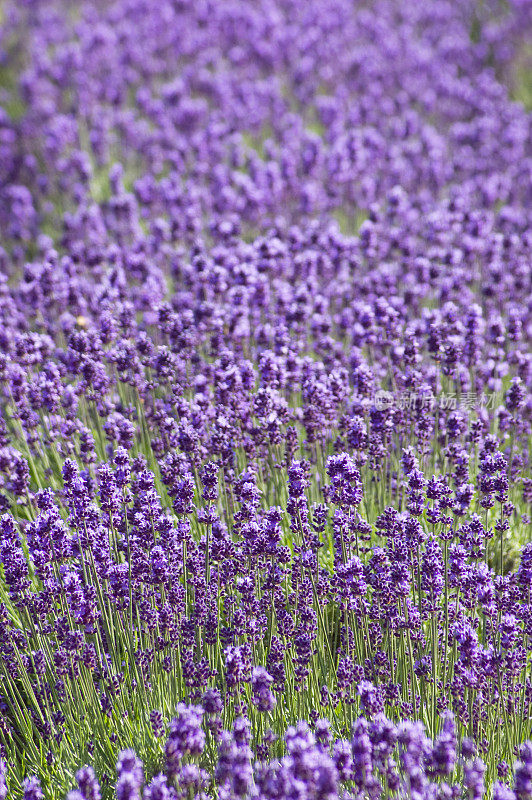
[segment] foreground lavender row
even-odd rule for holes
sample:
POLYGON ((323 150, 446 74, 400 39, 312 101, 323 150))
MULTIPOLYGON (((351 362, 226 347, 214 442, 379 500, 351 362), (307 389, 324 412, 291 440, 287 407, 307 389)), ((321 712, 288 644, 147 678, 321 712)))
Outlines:
POLYGON ((0 575, 0 798, 158 800, 181 798, 472 798, 532 800, 532 476, 530 466, 532 402, 532 117, 511 95, 525 99, 532 7, 530 2, 297 0, 161 0, 8 2, 0 20, 0 575))
MULTIPOLYGON (((477 800, 483 796, 486 765, 475 754, 475 746, 471 739, 464 739, 459 751, 452 715, 445 715, 440 735, 432 742, 426 736, 421 723, 408 721, 396 726, 383 715, 378 713, 369 724, 364 718, 358 719, 353 728, 352 740, 336 739, 333 744, 328 720, 322 718, 316 722, 314 735, 304 721, 288 729, 285 736, 286 756, 269 763, 255 761, 250 745, 249 719, 237 716, 232 731, 224 731, 219 735, 218 756, 213 775, 222 788, 220 797, 254 797, 275 800, 280 797, 332 798, 340 795, 347 798, 373 798, 394 796, 418 798, 459 798, 465 796, 477 800), (449 783, 449 776, 458 773, 461 781, 449 783), (353 787, 354 793, 341 792, 346 785, 353 787)), ((142 796, 144 800, 167 800, 178 797, 206 797, 213 778, 196 764, 205 747, 205 734, 201 726, 204 711, 203 707, 180 704, 165 745, 166 773, 160 773, 146 784, 142 796), (176 793, 170 783, 178 784, 180 791, 176 793)), ((493 787, 493 800, 512 800, 529 797, 532 784, 532 743, 526 742, 519 750, 522 761, 515 763, 513 789, 497 780, 493 787)), ((117 757, 116 798, 139 798, 144 782, 143 765, 132 750, 124 750, 117 757)), ((101 800, 102 790, 92 768, 84 767, 76 773, 77 789, 69 793, 66 800, 101 800)), ((217 713, 222 707, 220 696, 211 690, 205 696, 209 731, 220 722, 217 713)), ((25 799, 42 800, 43 796, 39 782, 33 777, 24 782, 25 799)), ((5 797, 6 787, 1 770, 6 767, 0 763, 0 791, 5 797)), ((499 770, 506 778, 508 768, 499 770)))

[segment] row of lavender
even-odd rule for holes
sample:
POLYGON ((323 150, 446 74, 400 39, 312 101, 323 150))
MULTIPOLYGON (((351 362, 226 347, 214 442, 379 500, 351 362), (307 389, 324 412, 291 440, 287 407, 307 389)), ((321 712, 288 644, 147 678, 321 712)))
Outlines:
POLYGON ((510 99, 532 26, 532 5, 526 0, 510 3, 319 0, 198 1, 6 2, 0 27, 0 409, 0 740, 3 763, 0 797, 59 798, 74 787, 73 800, 124 799, 222 798, 479 797, 489 786, 499 798, 532 798, 532 664, 531 426, 532 388, 532 130, 530 114, 510 99))
MULTIPOLYGON (((464 739, 459 748, 452 716, 445 716, 439 736, 432 743, 426 736, 421 723, 408 721, 395 725, 380 713, 370 723, 360 717, 354 725, 351 741, 332 738, 328 719, 318 719, 314 734, 304 721, 288 729, 284 737, 286 754, 274 762, 255 761, 250 745, 249 719, 238 716, 231 731, 223 731, 219 737, 217 762, 212 775, 197 765, 206 745, 206 736, 201 724, 205 712, 202 707, 180 704, 165 745, 166 771, 145 784, 143 764, 132 750, 121 751, 117 761, 116 798, 139 798, 143 785, 142 800, 169 800, 176 797, 207 797, 213 779, 223 786, 220 796, 240 798, 250 796, 272 800, 282 797, 299 798, 368 797, 457 798, 466 797, 477 800, 484 796, 486 767, 482 760, 475 756, 475 746, 471 739, 464 739), (348 783, 355 792, 341 791, 348 783), (180 791, 174 792, 171 783, 179 785, 180 791), (452 774, 459 778, 455 783, 448 779, 452 774)), ((530 797, 532 781, 532 746, 528 741, 518 750, 522 760, 515 765, 513 788, 500 781, 494 782, 493 800, 511 800, 530 797)), ((77 788, 68 794, 67 800, 101 800, 102 790, 92 768, 85 766, 76 773, 77 788)), ((216 723, 216 713, 221 707, 221 699, 211 691, 205 696, 209 731, 216 723)), ((26 800, 44 800, 40 784, 34 777, 25 781, 24 792, 26 800)), ((0 772, 0 790, 5 798, 6 785, 0 772)))

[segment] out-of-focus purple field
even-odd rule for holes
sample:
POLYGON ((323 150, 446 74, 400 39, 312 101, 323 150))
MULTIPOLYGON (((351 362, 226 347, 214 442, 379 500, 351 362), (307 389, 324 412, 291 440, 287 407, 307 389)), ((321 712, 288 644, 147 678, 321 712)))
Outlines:
POLYGON ((532 226, 532 1, 526 0, 6 0, 0 6, 0 800, 482 800, 532 800, 532 226))

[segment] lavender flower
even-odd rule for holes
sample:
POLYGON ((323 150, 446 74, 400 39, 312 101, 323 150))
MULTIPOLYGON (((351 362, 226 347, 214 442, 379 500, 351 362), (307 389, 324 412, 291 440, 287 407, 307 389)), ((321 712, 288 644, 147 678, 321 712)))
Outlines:
POLYGON ((40 783, 37 778, 31 777, 24 780, 23 784, 23 788, 24 800, 44 800, 44 795, 41 788, 40 783))
POLYGON ((180 703, 177 708, 178 714, 170 723, 169 735, 167 740, 165 749, 167 770, 172 775, 177 775, 181 761, 185 755, 198 755, 202 753, 205 743, 205 735, 201 726, 203 710, 200 706, 190 706, 180 703))
POLYGON ((272 711, 276 703, 275 698, 270 690, 270 687, 274 679, 263 667, 254 667, 252 674, 251 682, 253 702, 259 711, 264 712, 268 712, 272 711))

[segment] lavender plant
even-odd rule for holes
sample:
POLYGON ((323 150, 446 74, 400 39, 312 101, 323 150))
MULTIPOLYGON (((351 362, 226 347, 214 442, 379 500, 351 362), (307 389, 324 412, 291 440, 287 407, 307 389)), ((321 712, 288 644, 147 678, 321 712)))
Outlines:
POLYGON ((532 129, 530 112, 514 101, 516 68, 526 60, 532 6, 525 0, 510 3, 318 0, 161 0, 7 2, 0 23, 0 798, 95 800, 347 798, 528 798, 532 796, 531 530, 532 308, 532 129))

